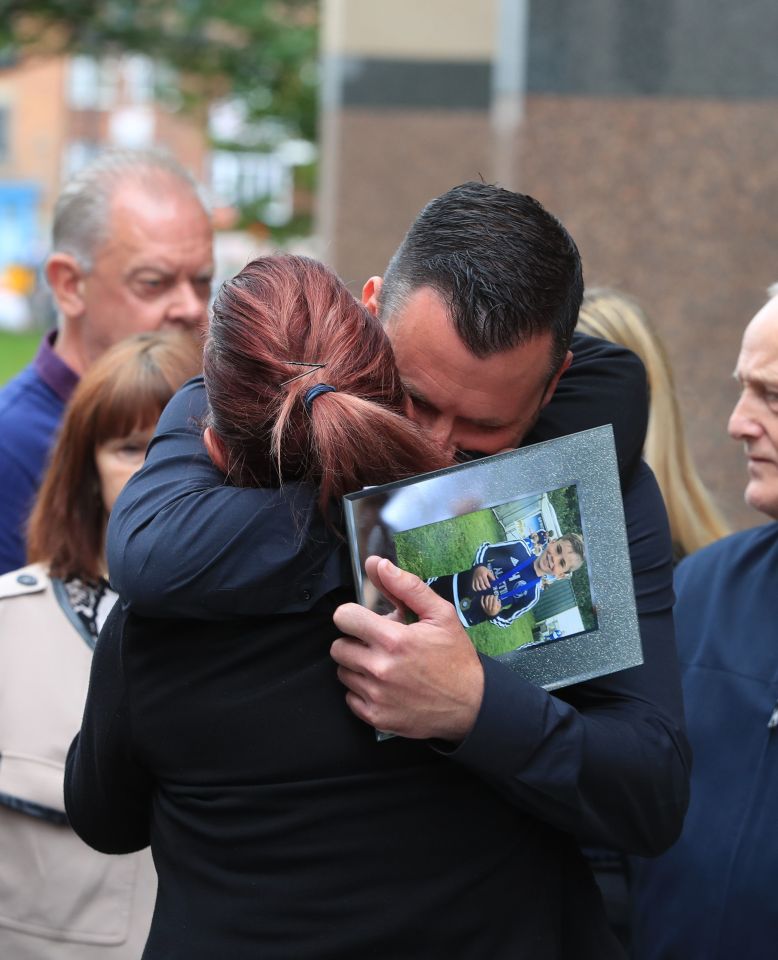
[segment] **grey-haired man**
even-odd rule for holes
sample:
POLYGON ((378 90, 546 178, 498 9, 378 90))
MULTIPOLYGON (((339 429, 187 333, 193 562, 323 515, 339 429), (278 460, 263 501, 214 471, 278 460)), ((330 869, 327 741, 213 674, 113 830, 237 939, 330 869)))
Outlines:
POLYGON ((64 406, 83 371, 112 344, 134 333, 172 328, 199 337, 206 326, 212 274, 212 227, 194 181, 171 157, 152 151, 114 151, 105 153, 65 185, 55 207, 51 253, 44 270, 57 307, 57 328, 44 339, 33 362, 0 391, 0 574, 25 564, 23 527, 36 492, 64 406))
POLYGON ((778 370, 778 287, 771 287, 769 300, 746 327, 734 373, 741 392, 727 425, 730 438, 742 443, 747 465, 746 502, 770 522, 729 535, 686 558, 675 571, 676 626, 690 741, 694 752, 689 814, 679 841, 658 860, 633 863, 633 956, 638 960, 724 960, 736 955, 743 960, 758 960, 775 955, 778 938, 778 899, 775 893, 775 866, 778 861, 778 833, 775 829, 775 799, 778 794, 778 650, 775 627, 778 616, 778 370))

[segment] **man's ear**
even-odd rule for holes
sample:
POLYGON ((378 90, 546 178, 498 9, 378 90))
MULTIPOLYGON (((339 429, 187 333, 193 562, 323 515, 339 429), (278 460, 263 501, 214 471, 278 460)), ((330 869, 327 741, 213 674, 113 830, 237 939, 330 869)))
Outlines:
POLYGON ((561 377, 570 366, 573 360, 573 353, 568 350, 562 363, 557 371, 549 382, 546 388, 541 405, 541 408, 546 406, 552 398, 561 377))
POLYGON ((84 281, 86 273, 73 255, 60 252, 55 252, 50 255, 45 265, 45 275, 60 313, 66 318, 79 318, 85 313, 84 290, 84 281))
POLYGON ((204 429, 203 439, 206 449, 210 458, 214 464, 225 476, 228 472, 228 459, 226 450, 220 437, 209 426, 204 429))
POLYGON ((362 291, 362 302, 370 313, 374 316, 378 317, 378 300, 381 290, 383 281, 380 276, 372 276, 365 284, 362 291))

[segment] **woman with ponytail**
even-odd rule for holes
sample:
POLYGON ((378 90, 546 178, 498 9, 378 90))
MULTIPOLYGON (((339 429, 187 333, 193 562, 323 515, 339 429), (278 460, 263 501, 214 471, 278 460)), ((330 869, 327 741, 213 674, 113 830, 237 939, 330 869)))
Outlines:
POLYGON ((444 466, 451 462, 404 416, 406 399, 388 339, 378 320, 354 299, 338 278, 321 263, 302 257, 280 256, 257 259, 221 288, 214 305, 204 359, 204 376, 210 410, 204 438, 211 458, 236 486, 277 486, 289 481, 304 481, 318 488, 318 502, 324 514, 346 494, 367 485, 387 482, 444 466))

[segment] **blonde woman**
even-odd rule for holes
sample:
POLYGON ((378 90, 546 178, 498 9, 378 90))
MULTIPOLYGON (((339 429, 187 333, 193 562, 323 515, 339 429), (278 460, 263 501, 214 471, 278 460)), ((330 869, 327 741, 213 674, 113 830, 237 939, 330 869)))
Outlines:
POLYGON ((644 457, 654 471, 665 501, 670 523, 676 561, 729 533, 729 527, 699 475, 686 442, 671 369, 666 353, 647 315, 633 298, 618 291, 605 288, 593 288, 585 293, 578 321, 578 330, 626 346, 640 357, 646 368, 650 394, 650 410, 644 457))

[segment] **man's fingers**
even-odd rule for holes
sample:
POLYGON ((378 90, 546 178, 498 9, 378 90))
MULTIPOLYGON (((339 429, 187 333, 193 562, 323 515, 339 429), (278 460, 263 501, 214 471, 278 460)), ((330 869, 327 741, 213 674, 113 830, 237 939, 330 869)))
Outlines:
POLYGON ((339 665, 337 672, 338 679, 346 689, 345 698, 348 706, 359 719, 373 726, 377 726, 379 715, 379 704, 382 700, 380 688, 370 676, 339 665))
MULTIPOLYGON (((386 558, 381 558, 371 567, 378 581, 374 583, 385 595, 394 597, 395 601, 411 610, 422 620, 427 619, 437 621, 446 618, 452 609, 451 605, 437 594, 415 575, 401 569, 386 558)), ((363 636, 357 632, 356 636, 363 636)))
POLYGON ((366 649, 365 645, 353 638, 342 637, 337 639, 331 644, 330 651, 330 655, 337 664, 349 670, 356 672, 364 668, 363 658, 360 656, 366 649))
MULTIPOLYGON (((378 712, 372 704, 351 691, 347 690, 345 698, 347 705, 357 718, 372 727, 379 729, 378 712)), ((381 727, 380 733, 395 735, 394 733, 381 727)))
POLYGON ((389 602, 394 606, 396 610, 403 611, 403 606, 399 599, 391 594, 386 586, 382 581, 378 572, 378 566, 382 558, 375 556, 371 556, 366 559, 365 568, 367 575, 374 587, 382 593, 389 602))
POLYGON ((369 711, 366 702, 359 696, 349 689, 346 693, 345 697, 347 705, 356 717, 366 723, 370 724, 369 711))
POLYGON ((362 673, 346 667, 341 664, 337 667, 337 675, 340 682, 349 690, 363 701, 369 699, 367 687, 367 679, 362 673))
POLYGON ((333 620, 337 628, 345 634, 358 638, 366 642, 370 642, 386 629, 387 620, 388 619, 356 603, 347 603, 338 607, 333 615, 333 620))

